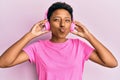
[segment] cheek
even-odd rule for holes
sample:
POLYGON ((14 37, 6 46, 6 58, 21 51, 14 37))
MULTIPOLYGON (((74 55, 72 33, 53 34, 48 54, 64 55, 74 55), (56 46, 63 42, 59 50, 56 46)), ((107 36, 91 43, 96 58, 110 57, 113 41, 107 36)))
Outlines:
POLYGON ((54 30, 58 29, 59 28, 59 24, 57 23, 54 23, 50 24, 51 29, 54 30))
MULTIPOLYGON (((59 23, 54 23, 54 22, 50 24, 51 31, 54 32, 55 32, 59 29, 60 25, 59 23)), ((71 25, 70 23, 66 23, 65 26, 64 26, 68 33, 70 31, 71 25)))
POLYGON ((69 26, 69 30, 71 26, 71 25, 70 23, 69 26))
POLYGON ((70 30, 71 26, 71 24, 68 24, 66 28, 69 30, 70 30))
POLYGON ((50 27, 52 33, 56 33, 56 32, 58 28, 59 27, 55 27, 58 25, 55 25, 51 24, 50 27))

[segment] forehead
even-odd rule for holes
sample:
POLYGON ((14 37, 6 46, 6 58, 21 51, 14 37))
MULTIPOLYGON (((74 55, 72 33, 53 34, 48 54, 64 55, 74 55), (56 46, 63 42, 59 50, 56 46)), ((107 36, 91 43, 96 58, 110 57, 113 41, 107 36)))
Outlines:
POLYGON ((71 18, 71 16, 69 12, 67 10, 63 9, 58 9, 53 12, 51 17, 56 17, 54 16, 63 17, 67 17, 71 18))

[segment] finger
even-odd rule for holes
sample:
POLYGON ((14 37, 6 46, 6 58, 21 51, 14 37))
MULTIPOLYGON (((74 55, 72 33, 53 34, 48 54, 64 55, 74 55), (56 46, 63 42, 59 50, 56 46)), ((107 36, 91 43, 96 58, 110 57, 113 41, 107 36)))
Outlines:
POLYGON ((45 23, 49 20, 46 19, 44 20, 43 20, 38 24, 41 25, 43 27, 45 27, 45 23))
POLYGON ((79 26, 77 27, 80 27, 84 29, 86 29, 85 24, 84 26, 81 22, 75 21, 75 24, 79 26))
POLYGON ((32 30, 36 31, 35 30, 40 26, 34 25, 36 26, 33 26, 32 30))
POLYGON ((49 32, 51 31, 46 30, 41 32, 40 33, 40 34, 44 34, 49 32))
POLYGON ((81 22, 75 21, 74 20, 74 24, 82 29, 86 28, 85 27, 81 22))
POLYGON ((46 18, 45 20, 42 20, 36 23, 37 26, 40 26, 46 23, 47 22, 46 18))
POLYGON ((78 35, 78 32, 74 31, 70 32, 75 35, 78 35))
POLYGON ((78 32, 82 32, 83 30, 83 28, 78 26, 75 27, 75 28, 78 32))
POLYGON ((83 24, 81 22, 75 21, 74 20, 74 24, 81 26, 83 26, 83 24))
POLYGON ((45 30, 44 33, 46 33, 51 32, 49 30, 45 30))

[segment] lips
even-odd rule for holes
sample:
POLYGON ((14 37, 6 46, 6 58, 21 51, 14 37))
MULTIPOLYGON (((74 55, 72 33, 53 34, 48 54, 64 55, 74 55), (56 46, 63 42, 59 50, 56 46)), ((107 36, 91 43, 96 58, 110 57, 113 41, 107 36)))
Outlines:
POLYGON ((60 30, 59 28, 60 32, 65 33, 66 29, 64 28, 60 28, 60 30))

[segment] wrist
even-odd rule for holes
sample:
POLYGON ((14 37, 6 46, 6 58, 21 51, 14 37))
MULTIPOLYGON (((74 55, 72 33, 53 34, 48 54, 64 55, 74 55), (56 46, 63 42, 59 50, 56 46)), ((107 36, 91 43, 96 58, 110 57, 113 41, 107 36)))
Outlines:
POLYGON ((93 35, 91 33, 87 33, 86 37, 84 38, 88 41, 90 41, 92 39, 93 35))
POLYGON ((31 40, 37 36, 33 35, 31 32, 29 32, 25 34, 27 35, 25 35, 29 41, 30 40, 31 40))

